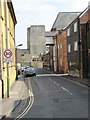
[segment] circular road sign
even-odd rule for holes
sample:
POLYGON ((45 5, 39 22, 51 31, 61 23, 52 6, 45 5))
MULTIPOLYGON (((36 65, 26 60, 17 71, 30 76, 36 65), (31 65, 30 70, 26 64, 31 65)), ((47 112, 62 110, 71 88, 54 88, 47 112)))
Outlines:
POLYGON ((6 49, 4 52, 4 56, 7 58, 11 58, 12 54, 12 51, 10 49, 6 49))

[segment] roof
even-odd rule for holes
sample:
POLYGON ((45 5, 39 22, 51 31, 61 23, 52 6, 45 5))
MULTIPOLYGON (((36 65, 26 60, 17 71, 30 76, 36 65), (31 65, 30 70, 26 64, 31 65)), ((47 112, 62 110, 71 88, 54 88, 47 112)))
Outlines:
POLYGON ((8 3, 8 7, 10 11, 13 21, 14 21, 14 25, 18 24, 17 23, 16 17, 15 14, 12 2, 12 0, 8 0, 7 5, 8 3))
POLYGON ((56 30, 60 30, 66 27, 67 25, 68 27, 68 23, 69 24, 82 12, 59 12, 53 25, 52 28, 56 28, 56 30))
POLYGON ((45 32, 45 37, 52 37, 56 35, 57 33, 57 31, 48 31, 50 32, 45 32))
POLYGON ((88 5, 88 7, 77 16, 67 27, 68 28, 75 20, 80 18, 90 9, 90 5, 88 5))
POLYGON ((32 25, 26 29, 31 29, 32 27, 36 28, 34 27, 44 27, 45 29, 45 25, 32 25))

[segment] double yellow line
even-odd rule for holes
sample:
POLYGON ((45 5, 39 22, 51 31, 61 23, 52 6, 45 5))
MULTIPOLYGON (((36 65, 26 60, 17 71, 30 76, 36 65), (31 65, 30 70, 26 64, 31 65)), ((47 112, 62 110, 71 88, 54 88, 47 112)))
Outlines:
MULTIPOLYGON (((18 119, 19 120, 21 118, 29 111, 32 106, 34 102, 34 96, 32 91, 32 87, 30 81, 31 80, 28 80, 29 86, 28 90, 29 88, 29 95, 30 99, 28 105, 21 114, 14 119, 14 120, 18 119)), ((6 117, 8 117, 12 111, 14 109, 11 109, 6 115, 6 117)), ((18 110, 21 111, 23 109, 18 110)), ((29 79, 29 78, 28 77, 28 79, 29 79)))
MULTIPOLYGON (((30 110, 31 107, 31 108, 34 102, 34 96, 32 91, 32 86, 31 86, 31 83, 29 82, 30 83, 30 87, 29 87, 29 97, 30 97, 30 100, 28 105, 25 109, 19 116, 18 115, 16 119, 13 119, 16 120, 18 118, 18 120, 24 116, 25 116, 26 113, 30 110)), ((29 79, 29 78, 28 78, 29 79)), ((29 81, 29 80, 28 81, 29 81)))

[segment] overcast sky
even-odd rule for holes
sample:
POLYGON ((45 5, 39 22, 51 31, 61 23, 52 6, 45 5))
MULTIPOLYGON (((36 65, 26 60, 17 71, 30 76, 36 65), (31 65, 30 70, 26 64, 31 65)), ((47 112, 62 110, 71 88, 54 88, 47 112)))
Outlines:
POLYGON ((13 5, 17 21, 17 24, 15 28, 15 35, 16 45, 21 44, 22 42, 23 46, 18 48, 22 48, 26 49, 27 47, 27 28, 31 26, 32 25, 45 25, 45 30, 48 31, 50 30, 56 18, 58 13, 61 12, 74 12, 83 11, 88 5, 89 0, 12 0, 13 5))

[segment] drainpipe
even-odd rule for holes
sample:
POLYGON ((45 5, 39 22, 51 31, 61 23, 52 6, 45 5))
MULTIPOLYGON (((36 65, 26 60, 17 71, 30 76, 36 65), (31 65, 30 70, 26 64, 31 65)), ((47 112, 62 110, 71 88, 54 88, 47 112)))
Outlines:
MULTIPOLYGON (((6 11, 6 22, 5 20, 6 24, 6 49, 8 49, 8 27, 7 23, 8 25, 7 12, 8 12, 7 9, 8 5, 7 7, 7 2, 5 2, 6 6, 5 4, 6 8, 5 11, 6 9, 5 13, 6 11)), ((9 75, 9 62, 5 63, 7 64, 7 97, 9 97, 9 94, 10 90, 9 92, 10 83, 9 85, 10 80, 9 75)))
POLYGON ((56 36, 56 52, 57 56, 56 54, 57 59, 56 57, 57 61, 57 63, 56 61, 57 65, 56 64, 57 68, 57 72, 58 74, 58 33, 56 36))
POLYGON ((81 70, 82 72, 81 68, 82 69, 81 65, 82 67, 82 63, 81 58, 82 57, 81 53, 82 55, 81 51, 82 53, 81 48, 81 44, 80 31, 80 21, 78 17, 78 40, 79 52, 79 77, 83 77, 82 76, 81 70))
POLYGON ((2 98, 4 98, 4 81, 1 79, 0 79, 2 83, 2 98))

